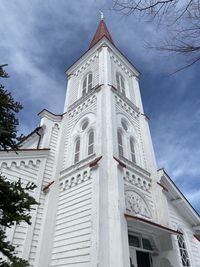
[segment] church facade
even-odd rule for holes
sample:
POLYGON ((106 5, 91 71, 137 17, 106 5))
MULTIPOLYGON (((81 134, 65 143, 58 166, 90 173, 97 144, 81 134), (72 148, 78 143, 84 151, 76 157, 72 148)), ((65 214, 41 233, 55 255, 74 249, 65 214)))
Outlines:
POLYGON ((21 178, 24 183, 33 182, 38 186, 32 194, 40 204, 32 212, 32 225, 23 224, 16 225, 7 231, 8 238, 16 248, 18 255, 29 261, 31 267, 179 267, 183 266, 192 267, 200 267, 200 217, 189 203, 164 170, 157 168, 147 117, 144 113, 139 86, 139 72, 121 52, 116 47, 103 19, 102 18, 88 49, 66 72, 68 79, 66 98, 63 114, 57 115, 45 109, 39 113, 41 119, 40 126, 27 136, 17 154, 13 151, 6 152, 0 151, 0 165, 2 174, 13 180, 21 178))

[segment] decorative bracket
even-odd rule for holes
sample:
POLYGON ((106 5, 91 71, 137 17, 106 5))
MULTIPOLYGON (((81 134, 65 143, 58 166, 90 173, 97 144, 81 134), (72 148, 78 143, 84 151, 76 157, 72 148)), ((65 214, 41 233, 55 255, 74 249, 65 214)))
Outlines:
POLYGON ((122 168, 126 168, 126 164, 125 164, 120 160, 114 156, 113 157, 118 163, 122 168))
POLYGON ((48 193, 49 191, 49 187, 55 182, 53 181, 49 183, 45 186, 44 187, 42 190, 44 193, 48 193))
POLYGON ((101 159, 103 157, 101 156, 95 159, 91 162, 90 161, 89 167, 91 167, 91 168, 96 166, 101 159))

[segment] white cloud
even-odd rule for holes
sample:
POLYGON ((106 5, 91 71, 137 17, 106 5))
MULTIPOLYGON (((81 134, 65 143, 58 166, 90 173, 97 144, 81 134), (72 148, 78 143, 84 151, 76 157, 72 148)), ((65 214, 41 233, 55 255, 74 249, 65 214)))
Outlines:
POLYGON ((192 203, 194 204, 192 205, 199 207, 200 203, 200 189, 198 190, 196 190, 188 192, 185 194, 186 198, 192 203))

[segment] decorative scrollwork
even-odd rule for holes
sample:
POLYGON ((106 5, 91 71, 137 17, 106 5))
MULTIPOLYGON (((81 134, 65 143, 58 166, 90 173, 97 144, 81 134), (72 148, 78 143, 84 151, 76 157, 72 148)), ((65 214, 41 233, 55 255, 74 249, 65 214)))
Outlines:
POLYGON ((126 204, 126 208, 127 212, 134 215, 138 215, 142 216, 146 218, 151 218, 151 213, 149 208, 142 197, 137 193, 136 192, 131 190, 127 190, 125 193, 126 204))

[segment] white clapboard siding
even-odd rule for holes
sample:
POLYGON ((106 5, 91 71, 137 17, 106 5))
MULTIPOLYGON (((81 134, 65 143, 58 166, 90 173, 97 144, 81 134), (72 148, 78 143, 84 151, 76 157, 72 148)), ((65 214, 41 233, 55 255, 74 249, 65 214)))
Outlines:
MULTIPOLYGON (((12 162, 7 161, 5 160, 6 165, 5 166, 1 168, 2 175, 8 178, 8 180, 13 181, 18 181, 20 178, 24 185, 28 183, 29 182, 33 182, 37 185, 38 181, 38 177, 39 165, 35 164, 34 165, 32 160, 29 160, 25 162, 23 161, 22 162, 20 158, 16 159, 12 162)), ((23 252, 24 248, 24 243, 26 239, 28 227, 29 227, 28 224, 24 223, 20 223, 20 224, 15 226, 15 231, 14 229, 13 235, 10 239, 12 243, 16 248, 17 256, 22 257, 23 252)))
MULTIPOLYGON (((39 205, 37 209, 37 213, 34 228, 31 246, 29 257, 29 263, 31 267, 34 267, 38 247, 38 243, 41 232, 42 227, 42 223, 44 219, 44 218, 45 196, 42 190, 41 191, 39 199, 39 205)), ((49 147, 50 148, 50 152, 46 162, 46 164, 43 177, 42 176, 43 182, 43 183, 42 187, 46 185, 48 183, 53 180, 52 174, 55 160, 57 147, 57 143, 59 131, 59 129, 57 125, 55 125, 52 129, 49 147)))
POLYGON ((82 183, 74 186, 70 188, 60 191, 57 213, 55 230, 54 237, 51 266, 55 266, 59 267, 64 266, 73 266, 86 267, 90 266, 91 230, 91 220, 92 198, 92 181, 91 177, 86 181, 82 181, 82 183))
POLYGON ((199 241, 198 241, 194 238, 192 228, 191 230, 191 225, 189 225, 186 221, 180 214, 177 208, 173 206, 169 201, 169 210, 170 222, 172 226, 177 227, 177 226, 180 227, 184 234, 185 241, 186 243, 187 249, 189 253, 191 263, 195 262, 195 266, 193 267, 200 267, 199 250, 199 241))

